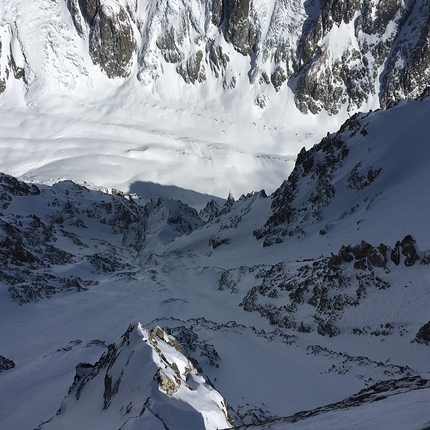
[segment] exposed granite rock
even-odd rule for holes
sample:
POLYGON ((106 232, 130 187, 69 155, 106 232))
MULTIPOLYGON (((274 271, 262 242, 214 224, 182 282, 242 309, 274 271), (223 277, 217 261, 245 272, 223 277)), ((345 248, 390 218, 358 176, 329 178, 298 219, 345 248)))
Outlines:
POLYGON ((287 79, 286 73, 285 72, 283 68, 279 66, 272 74, 271 77, 271 81, 276 91, 280 91, 279 90, 282 85, 287 79))
POLYGON ((216 78, 223 75, 225 71, 230 60, 229 55, 225 54, 222 47, 218 45, 215 45, 215 41, 213 39, 209 39, 206 45, 206 51, 210 68, 215 75, 216 78))
MULTIPOLYGON (((87 24, 91 25, 91 24, 97 13, 97 11, 101 6, 101 4, 102 0, 77 0, 83 17, 87 23, 87 24)), ((76 3, 76 0, 72 0, 73 3, 76 3)), ((73 10, 77 9, 72 7, 73 10)))
POLYGON ((272 213, 263 227, 254 231, 254 236, 258 239, 265 237, 264 246, 281 242, 280 236, 302 234, 301 226, 303 222, 312 220, 316 222, 323 220, 322 210, 331 202, 335 195, 335 188, 330 182, 335 172, 349 154, 349 150, 345 142, 337 135, 328 135, 317 145, 307 151, 303 148, 298 155, 294 169, 288 178, 272 195, 272 213), (307 199, 296 203, 296 197, 299 190, 299 183, 307 189, 307 199), (304 182, 304 178, 312 176, 312 181, 304 182))
POLYGON ((430 345, 430 321, 429 321, 420 328, 415 338, 416 342, 428 345, 430 345))
POLYGON ((18 80, 23 79, 25 83, 25 77, 24 68, 18 65, 14 56, 14 52, 12 46, 12 41, 15 36, 11 25, 7 23, 0 23, 0 96, 6 89, 8 80, 12 77, 18 80))
POLYGON ((103 3, 103 0, 67 0, 67 5, 72 17, 77 33, 84 37, 88 28, 89 34, 89 53, 94 64, 98 64, 109 78, 126 77, 130 75, 130 67, 136 48, 136 44, 129 14, 120 3, 116 5, 118 11, 116 12, 107 4, 103 3))
POLYGON ((342 1, 336 0, 321 0, 322 21, 323 29, 331 29, 334 23, 339 25, 342 22, 349 23, 352 19, 356 12, 361 6, 361 0, 346 0, 342 1))
POLYGON ((250 0, 229 0, 227 8, 227 17, 224 34, 226 41, 232 44, 237 51, 244 55, 248 55, 252 53, 254 48, 256 35, 255 34, 255 30, 253 25, 249 18, 250 10, 250 0))
POLYGON ((14 361, 5 357, 1 355, 0 356, 0 372, 11 369, 15 367, 15 365, 14 361))
POLYGON ((376 94, 379 69, 389 59, 384 68, 381 96, 381 104, 384 108, 393 100, 416 97, 423 89, 428 81, 429 71, 425 59, 427 55, 428 24, 424 23, 430 13, 428 5, 421 5, 420 17, 415 16, 408 24, 407 21, 414 7, 415 1, 388 0, 384 2, 369 0, 362 2, 357 0, 347 1, 325 0, 320 2, 320 12, 303 33, 299 45, 298 57, 299 75, 295 95, 296 106, 304 113, 318 113, 324 109, 335 116, 345 104, 349 110, 358 108, 376 94), (326 35, 334 28, 351 23, 354 17, 354 36, 341 54, 333 54, 323 41, 326 35), (411 37, 410 28, 418 36, 411 37), (402 29, 407 25, 409 29, 403 33, 402 29))
POLYGON ((127 77, 130 73, 129 67, 136 47, 129 17, 124 8, 120 7, 119 13, 117 15, 107 6, 102 6, 97 9, 97 13, 91 23, 90 40, 89 44, 90 54, 94 63, 99 65, 109 78, 120 77, 127 77))
POLYGON ((177 63, 183 60, 184 54, 180 50, 176 43, 175 36, 175 32, 172 26, 169 31, 159 36, 156 43, 157 46, 160 50, 166 62, 171 63, 177 63))
POLYGON ((208 222, 218 217, 221 208, 219 204, 216 201, 212 199, 211 201, 206 204, 205 208, 204 208, 199 212, 199 216, 203 221, 208 222))
POLYGON ((67 6, 72 18, 75 27, 79 35, 79 36, 83 37, 84 36, 84 32, 82 20, 82 16, 80 12, 81 7, 83 11, 85 10, 87 5, 86 2, 85 2, 78 0, 66 0, 67 6), (80 3, 82 3, 82 8, 81 6, 80 3))
MULTIPOLYGON (((402 0, 387 0, 383 2, 379 2, 375 3, 369 0, 365 0, 360 14, 355 21, 355 33, 357 37, 360 31, 370 35, 375 35, 382 36, 385 32, 390 22, 396 19, 396 16, 402 8, 402 0)), ((405 2, 408 7, 406 9, 406 15, 410 14, 411 6, 413 2, 409 1, 410 2, 405 2)))
POLYGON ((373 167, 369 168, 365 174, 360 174, 360 171, 362 163, 360 161, 351 171, 349 175, 347 180, 348 184, 348 188, 355 189, 353 190, 359 191, 365 188, 371 184, 378 176, 382 170, 382 168, 377 169, 373 167))
MULTIPOLYGON (((386 107, 400 99, 418 97, 428 83, 430 75, 430 17, 430 5, 425 2, 393 0, 380 1, 374 0, 322 0, 318 2, 275 2, 268 11, 254 5, 251 0, 213 0, 198 7, 200 16, 195 14, 192 4, 181 1, 173 7, 169 2, 161 2, 155 11, 149 12, 147 25, 136 21, 136 4, 128 1, 125 6, 116 0, 115 13, 105 0, 65 0, 78 34, 88 39, 91 58, 110 77, 125 77, 129 75, 136 48, 132 22, 138 23, 144 45, 138 55, 140 67, 138 78, 148 84, 163 73, 159 57, 172 64, 187 83, 196 84, 208 78, 206 74, 209 68, 225 90, 236 88, 238 76, 225 78, 227 65, 233 53, 220 42, 214 31, 221 33, 234 50, 245 56, 252 56, 247 76, 251 85, 272 84, 278 92, 286 81, 293 90, 296 106, 301 112, 316 114, 324 110, 335 116, 345 107, 349 111, 361 109, 371 100, 379 97, 381 106, 386 107), (340 41, 339 35, 328 38, 329 33, 341 31, 342 26, 350 26, 345 40, 340 41)), ((261 98, 255 99, 257 106, 264 108, 270 100, 261 98)), ((7 79, 0 75, 0 91, 4 90, 7 79)))
POLYGON ((0 172, 0 196, 1 204, 0 208, 5 209, 7 208, 12 200, 13 196, 27 196, 32 195, 34 196, 40 194, 39 188, 33 184, 29 185, 19 180, 12 176, 0 172))
POLYGON ((189 58, 186 62, 179 65, 176 69, 179 75, 183 78, 186 83, 190 84, 200 83, 205 81, 206 79, 205 67, 202 61, 203 59, 203 53, 200 49, 195 55, 189 58))
MULTIPOLYGON (((392 249, 390 257, 394 264, 399 265, 401 261, 401 257, 400 253, 405 256, 404 263, 407 267, 414 265, 420 258, 417 251, 416 244, 415 240, 408 234, 402 241, 398 241, 393 249, 392 249)), ((426 264, 425 256, 422 261, 422 264, 426 264)))
MULTIPOLYGON (((337 336, 341 331, 343 314, 346 309, 362 305, 368 294, 390 290, 397 275, 390 273, 398 269, 388 258, 388 246, 384 244, 374 246, 365 241, 358 244, 342 246, 337 254, 333 254, 329 257, 320 257, 314 260, 297 261, 297 268, 291 269, 291 262, 283 261, 275 265, 261 267, 255 270, 255 280, 250 279, 245 270, 224 272, 219 281, 219 289, 230 289, 232 293, 236 293, 242 289, 254 285, 245 295, 240 305, 246 311, 258 313, 273 325, 301 332, 316 332, 323 336, 337 336)), ((396 333, 401 336, 408 332, 404 325, 391 322, 385 322, 375 327, 357 327, 351 332, 358 335, 387 336, 396 333)), ((407 247, 411 246, 410 235, 397 244, 403 249, 409 249, 409 255, 414 253, 407 247)), ((429 323, 418 333, 421 340, 430 336, 429 323)), ((404 267, 400 269, 404 273, 404 267)))
POLYGON ((407 235, 400 243, 400 245, 402 249, 402 254, 406 257, 404 263, 407 267, 414 265, 415 263, 416 262, 420 260, 416 247, 416 242, 412 237, 411 235, 407 235))
POLYGON ((300 43, 299 58, 300 64, 303 65, 311 61, 315 54, 319 52, 319 47, 318 45, 321 39, 328 34, 334 25, 340 25, 342 22, 349 23, 357 11, 361 8, 360 0, 348 0, 344 1, 334 0, 321 0, 320 5, 320 13, 317 18, 311 26, 309 31, 303 34, 303 38, 300 43))
POLYGON ((430 69, 429 65, 430 59, 430 5, 426 1, 421 3, 416 14, 410 17, 404 26, 408 28, 408 32, 399 36, 393 49, 387 61, 385 68, 386 72, 383 76, 382 82, 381 107, 387 107, 392 103, 402 99, 413 99, 418 98, 428 84, 430 76, 430 69))
POLYGON ((212 7, 212 13, 211 20, 213 24, 218 28, 221 24, 223 16, 223 0, 213 0, 212 7))
POLYGON ((386 267, 388 261, 387 256, 387 246, 381 243, 378 247, 374 247, 365 241, 362 241, 360 244, 352 246, 342 246, 339 251, 338 255, 333 256, 329 261, 329 267, 333 267, 340 266, 341 262, 351 262, 355 260, 354 268, 359 269, 365 269, 369 267, 377 267, 382 268, 386 267))

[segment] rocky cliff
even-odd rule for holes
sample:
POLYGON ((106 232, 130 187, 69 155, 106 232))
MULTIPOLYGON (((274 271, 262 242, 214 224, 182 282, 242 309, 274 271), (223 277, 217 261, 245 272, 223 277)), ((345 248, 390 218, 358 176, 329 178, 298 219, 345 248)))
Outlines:
MULTIPOLYGON (((43 6, 52 10, 61 26, 41 36, 47 50, 67 30, 69 37, 82 39, 86 52, 77 52, 80 42, 68 48, 75 52, 75 59, 69 66, 83 71, 85 55, 110 78, 137 79, 148 86, 159 80, 168 82, 169 70, 178 74, 186 85, 201 85, 207 81, 226 91, 234 91, 239 82, 253 89, 255 104, 263 108, 270 102, 275 104, 280 89, 290 88, 294 94, 295 105, 301 112, 317 114, 323 110, 334 116, 344 109, 355 111, 377 105, 384 108, 397 100, 417 97, 427 85, 430 75, 428 64, 430 7, 427 2, 391 0, 380 2, 376 0, 312 0, 276 0, 272 2, 241 0, 209 0, 205 1, 165 0, 154 3, 147 0, 65 0, 67 8, 55 3, 43 6)), ((26 25, 24 20, 15 20, 5 5, 1 36, 0 90, 4 90, 10 75, 20 79, 25 77, 25 72, 38 74, 37 65, 21 61, 28 58, 28 42, 21 37, 21 28, 26 25), (11 40, 18 48, 10 50, 11 40)))
POLYGON ((158 327, 149 332, 140 324, 132 324, 118 341, 108 346, 107 350, 100 358, 96 364, 82 363, 77 366, 75 380, 57 415, 38 428, 42 429, 73 428, 83 426, 102 427, 106 429, 133 429, 138 428, 157 429, 178 428, 178 422, 190 428, 212 429, 232 427, 233 422, 228 413, 225 400, 197 370, 188 358, 181 353, 181 347, 177 340, 158 327))

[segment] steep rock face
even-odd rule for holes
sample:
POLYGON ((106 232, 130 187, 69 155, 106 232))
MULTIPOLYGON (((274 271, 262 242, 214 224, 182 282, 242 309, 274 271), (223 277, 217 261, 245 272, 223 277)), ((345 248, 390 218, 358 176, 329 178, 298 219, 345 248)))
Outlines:
POLYGON ((203 58, 203 54, 200 49, 195 55, 196 56, 191 57, 187 60, 185 64, 180 64, 177 69, 177 71, 182 77, 186 83, 194 84, 197 82, 202 82, 206 80, 206 77, 204 65, 202 63, 203 58))
MULTIPOLYGON (((295 96, 296 106, 303 112, 317 113, 323 109, 333 114, 337 114, 342 106, 346 105, 350 109, 358 108, 378 93, 378 76, 385 71, 389 74, 395 62, 406 73, 405 64, 400 65, 398 59, 386 62, 387 58, 392 58, 392 51, 401 48, 393 48, 398 44, 397 40, 409 32, 407 29, 411 22, 406 23, 416 2, 412 1, 402 2, 398 0, 383 2, 368 0, 363 2, 355 0, 342 2, 329 0, 320 2, 320 11, 309 32, 303 35, 299 57, 301 66, 295 96)), ((388 86, 393 78, 387 77, 383 84, 381 103, 386 106, 384 99, 397 97, 388 86)), ((423 30, 414 30, 423 37, 423 30)))
POLYGON ((18 80, 21 79, 25 81, 25 77, 23 59, 21 55, 21 51, 18 46, 18 42, 16 38, 11 24, 5 23, 1 23, 0 26, 0 94, 4 92, 8 81, 13 78, 18 80))
POLYGON ((405 31, 399 34, 396 40, 391 53, 386 63, 385 72, 382 79, 381 107, 387 107, 391 102, 411 98, 417 98, 428 84, 430 76, 430 71, 428 66, 430 59, 430 5, 426 2, 415 2, 414 6, 404 25, 405 31))
POLYGON ((235 49, 243 55, 248 55, 252 53, 255 42, 255 30, 249 18, 250 12, 250 0, 230 0, 225 7, 227 11, 226 15, 227 15, 224 34, 227 42, 232 43, 235 49))
MULTIPOLYGON (((393 100, 417 97, 425 87, 429 72, 422 58, 426 58, 429 8, 414 1, 391 0, 386 2, 350 0, 345 2, 326 0, 319 3, 306 3, 296 0, 277 0, 270 5, 260 2, 253 3, 248 0, 217 1, 201 3, 197 6, 183 2, 172 4, 168 1, 146 8, 148 15, 139 27, 145 44, 139 55, 140 79, 146 82, 159 78, 162 65, 159 61, 160 54, 166 62, 176 64, 176 70, 188 84, 200 83, 208 79, 207 66, 225 88, 233 89, 224 78, 226 65, 237 53, 253 57, 248 74, 250 84, 258 86, 261 100, 267 84, 272 84, 277 92, 287 81, 295 92, 295 103, 302 112, 318 113, 323 109, 335 116, 344 105, 352 111, 377 98, 384 107, 393 100), (226 52, 219 39, 220 32, 231 48, 226 52)), ((90 16, 94 9, 93 2, 88 8, 90 16)))
POLYGON ((112 6, 101 0, 67 0, 67 5, 72 17, 76 29, 81 36, 85 37, 88 31, 89 47, 89 52, 94 64, 99 65, 109 78, 121 77, 127 77, 130 73, 130 67, 136 48, 136 42, 134 36, 129 13, 133 10, 129 7, 128 11, 118 2, 112 6))
POLYGON ((227 411, 227 406, 222 396, 198 372, 189 359, 181 353, 181 347, 177 341, 158 327, 149 332, 140 324, 132 324, 116 343, 109 345, 107 350, 95 365, 83 363, 77 366, 75 380, 57 415, 39 427, 41 429, 73 429, 80 426, 109 429, 125 429, 140 428, 144 429, 193 428, 212 429, 232 427, 233 423, 227 411))
POLYGON ((2 204, 2 209, 7 209, 7 208, 14 197, 19 196, 40 195, 40 190, 33 184, 29 185, 23 182, 18 180, 12 176, 6 174, 0 173, 0 193, 2 204))
POLYGON ((303 227, 308 223, 315 223, 323 220, 323 209, 328 206, 335 196, 335 188, 333 184, 334 173, 341 167, 349 152, 347 144, 337 136, 328 136, 307 152, 304 147, 297 157, 295 168, 286 181, 272 194, 272 214, 262 228, 254 231, 254 236, 258 239, 265 237, 264 247, 282 241, 281 236, 298 234, 303 232, 303 227))
POLYGON ((429 321, 420 328, 415 338, 416 342, 428 345, 430 345, 430 321, 429 321))
POLYGON ((61 86, 73 89, 80 77, 91 74, 86 61, 86 55, 110 78, 136 78, 146 85, 153 85, 156 80, 169 78, 171 70, 179 74, 186 85, 199 85, 208 81, 226 91, 234 91, 239 83, 252 87, 255 104, 263 109, 270 103, 277 103, 277 92, 285 93, 288 86, 293 92, 296 106, 301 112, 316 114, 324 110, 333 116, 344 110, 352 112, 378 106, 385 108, 397 100, 418 97, 428 84, 430 73, 428 65, 430 8, 427 2, 392 0, 305 1, 301 0, 275 0, 271 2, 243 0, 165 0, 157 2, 144 0, 64 0, 65 8, 52 4, 46 5, 42 32, 35 28, 26 34, 26 21, 20 17, 16 21, 13 0, 8 0, 1 12, 5 15, 0 32, 1 53, 0 68, 0 91, 4 91, 7 81, 13 76, 31 85, 49 78, 58 79, 61 86), (57 59, 63 63, 42 67, 37 64, 37 56, 27 65, 32 42, 24 38, 39 37, 45 60, 53 64, 57 59), (77 32, 65 49, 60 49, 70 37, 70 22, 77 32), (82 53, 78 37, 85 39, 88 52, 82 53), (55 24, 48 19, 55 14, 55 24))

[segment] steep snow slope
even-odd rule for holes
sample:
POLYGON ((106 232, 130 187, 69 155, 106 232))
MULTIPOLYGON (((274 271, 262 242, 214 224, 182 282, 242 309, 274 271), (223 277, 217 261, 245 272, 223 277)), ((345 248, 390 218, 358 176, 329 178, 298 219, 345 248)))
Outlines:
POLYGON ((78 428, 131 429, 135 428, 162 429, 200 428, 209 429, 228 428, 234 423, 228 414, 227 407, 223 398, 198 372, 190 361, 180 353, 181 347, 173 337, 167 335, 157 326, 150 333, 140 324, 132 324, 116 343, 111 344, 96 364, 81 363, 78 367, 74 383, 62 405, 58 414, 39 428, 44 429, 74 429, 78 428))

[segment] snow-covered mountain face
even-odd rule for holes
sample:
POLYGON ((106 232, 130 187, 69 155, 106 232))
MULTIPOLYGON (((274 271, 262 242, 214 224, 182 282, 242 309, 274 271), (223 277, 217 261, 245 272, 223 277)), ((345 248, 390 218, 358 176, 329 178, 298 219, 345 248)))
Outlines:
POLYGON ((336 133, 326 136, 318 145, 299 154, 293 173, 271 196, 262 191, 221 202, 211 201, 199 212, 176 200, 144 199, 139 196, 67 181, 53 185, 27 184, 8 175, 1 175, 1 300, 0 304, 2 359, 0 399, 7 399, 11 407, 1 413, 6 427, 66 428, 81 419, 92 420, 92 427, 100 427, 111 421, 118 428, 153 428, 163 422, 170 428, 186 429, 189 418, 199 428, 216 428, 216 420, 233 418, 236 425, 252 425, 270 429, 322 427, 329 422, 340 429, 348 419, 365 429, 369 419, 380 423, 382 411, 393 411, 380 428, 426 428, 428 421, 430 337, 429 290, 430 233, 426 227, 430 196, 424 185, 428 180, 425 118, 429 116, 430 100, 402 102, 387 110, 355 115, 336 133), (140 319, 154 335, 134 325, 117 341, 127 325, 140 319), (76 379, 59 412, 55 415, 75 375, 76 379), (183 372, 190 362, 200 372, 183 372), (181 345, 183 357, 167 345, 181 345), (182 414, 192 409, 196 412, 186 418, 182 414), (225 401, 211 387, 210 380, 225 401))
POLYGON ((187 357, 182 355, 180 344, 172 336, 168 336, 161 328, 155 327, 150 333, 139 323, 130 326, 118 341, 109 345, 107 350, 95 365, 84 363, 77 366, 75 380, 57 415, 39 428, 46 430, 51 429, 101 428, 108 429, 131 429, 144 428, 157 430, 181 428, 198 428, 215 429, 231 427, 234 423, 227 410, 227 406, 223 398, 198 371, 187 357), (97 411, 93 408, 96 404, 100 406, 97 411))
POLYGON ((0 5, 0 116, 0 295, 0 405, 0 424, 6 428, 79 428, 170 429, 218 428, 233 425, 266 428, 344 428, 347 421, 363 429, 372 421, 378 429, 429 428, 430 297, 428 284, 430 260, 428 138, 427 119, 430 115, 428 51, 429 2, 410 1, 264 0, 3 0, 0 5))
POLYGON ((76 88, 82 75, 92 76, 99 69, 109 78, 132 78, 154 88, 168 86, 174 97, 179 81, 171 78, 176 74, 184 84, 234 93, 237 86, 250 85, 255 103, 263 109, 281 97, 280 88, 289 87, 293 90, 295 105, 304 113, 325 111, 335 115, 345 108, 350 112, 371 105, 387 106, 391 101, 417 97, 428 83, 428 19, 430 11, 427 2, 394 0, 390 1, 284 0, 167 0, 154 2, 143 0, 38 0, 30 5, 25 1, 4 1, 1 35, 1 92, 16 78, 31 86, 55 86, 62 91, 76 88), (27 15, 32 10, 36 13, 34 22, 30 23, 27 15), (36 33, 40 40, 26 40, 36 33))

